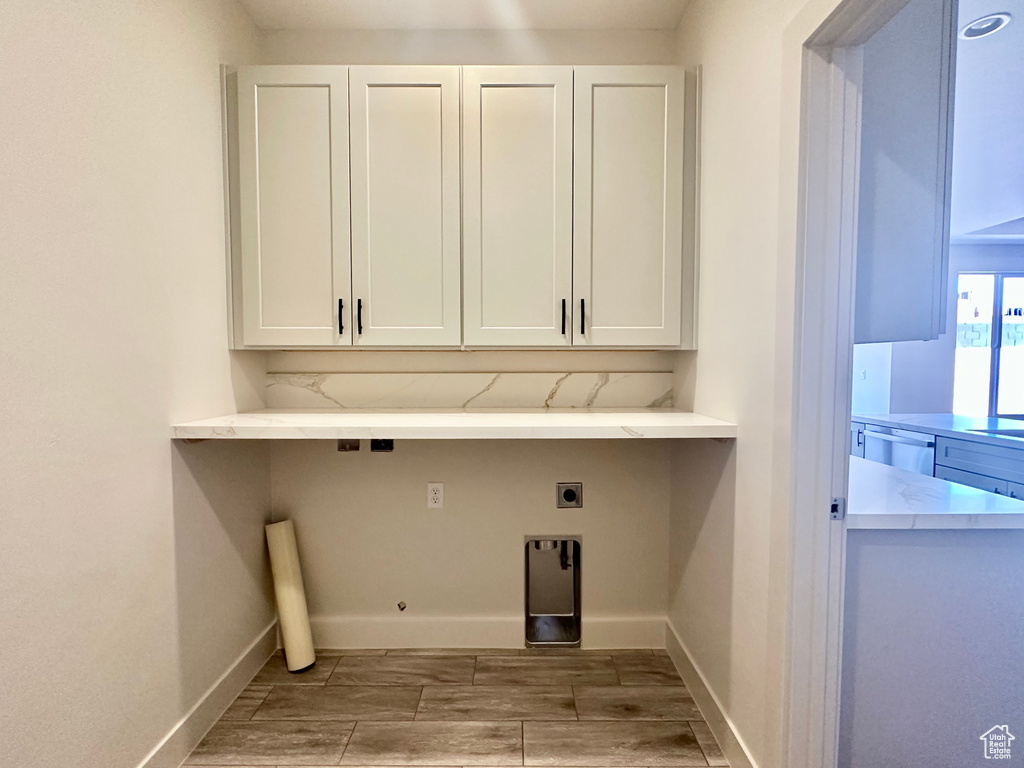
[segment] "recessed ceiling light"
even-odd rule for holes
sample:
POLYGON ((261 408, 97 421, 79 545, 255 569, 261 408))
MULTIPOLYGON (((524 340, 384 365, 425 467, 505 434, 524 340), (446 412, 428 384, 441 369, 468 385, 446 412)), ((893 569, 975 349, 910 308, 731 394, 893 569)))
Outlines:
POLYGON ((985 36, 993 33, 1006 26, 1009 22, 1011 18, 1010 13, 995 13, 980 18, 965 26, 960 32, 959 37, 962 39, 973 39, 985 36))

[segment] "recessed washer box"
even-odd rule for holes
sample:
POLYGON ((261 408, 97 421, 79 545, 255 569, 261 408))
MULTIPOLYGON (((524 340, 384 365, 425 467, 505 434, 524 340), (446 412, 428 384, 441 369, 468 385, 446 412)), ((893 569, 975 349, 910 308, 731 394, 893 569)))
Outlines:
POLYGON ((559 646, 578 647, 581 642, 581 541, 579 537, 570 536, 530 537, 525 541, 525 605, 526 643, 528 647, 559 646))

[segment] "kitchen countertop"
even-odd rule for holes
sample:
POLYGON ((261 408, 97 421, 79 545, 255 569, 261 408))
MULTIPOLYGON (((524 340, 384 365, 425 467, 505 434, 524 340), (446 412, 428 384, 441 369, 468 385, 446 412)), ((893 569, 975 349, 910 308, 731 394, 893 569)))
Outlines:
POLYGON ((177 439, 573 439, 651 438, 656 439, 709 438, 733 438, 737 436, 737 425, 706 416, 667 408, 607 409, 589 408, 474 410, 399 409, 389 410, 276 410, 270 409, 181 423, 172 426, 171 437, 177 439))
POLYGON ((949 414, 870 414, 852 416, 851 421, 909 430, 958 439, 1024 449, 1024 438, 970 431, 980 429, 1011 429, 1024 430, 1024 421, 1013 419, 1003 419, 984 417, 972 417, 949 414))
POLYGON ((1024 528, 1024 501, 900 469, 857 457, 851 457, 847 523, 847 529, 963 529, 1024 528))

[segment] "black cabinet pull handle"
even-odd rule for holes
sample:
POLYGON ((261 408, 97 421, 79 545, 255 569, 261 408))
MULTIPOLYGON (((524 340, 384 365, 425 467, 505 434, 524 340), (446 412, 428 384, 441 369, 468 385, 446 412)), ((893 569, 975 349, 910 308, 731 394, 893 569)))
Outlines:
POLYGON ((561 332, 564 336, 566 333, 566 299, 563 298, 561 301, 561 332))
POLYGON ((343 299, 338 299, 338 331, 339 335, 344 335, 343 310, 344 306, 343 299))
POLYGON ((581 306, 580 329, 581 334, 585 334, 585 299, 581 298, 580 302, 581 306))
POLYGON ((357 330, 359 335, 363 334, 362 311, 362 299, 357 299, 357 330))

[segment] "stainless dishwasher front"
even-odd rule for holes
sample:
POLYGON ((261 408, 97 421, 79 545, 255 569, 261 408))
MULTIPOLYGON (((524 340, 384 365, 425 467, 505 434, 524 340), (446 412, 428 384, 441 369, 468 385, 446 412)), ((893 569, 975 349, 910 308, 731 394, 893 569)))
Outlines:
POLYGON ((864 430, 864 458, 877 462, 929 476, 934 476, 935 460, 935 435, 870 424, 866 424, 864 430))

